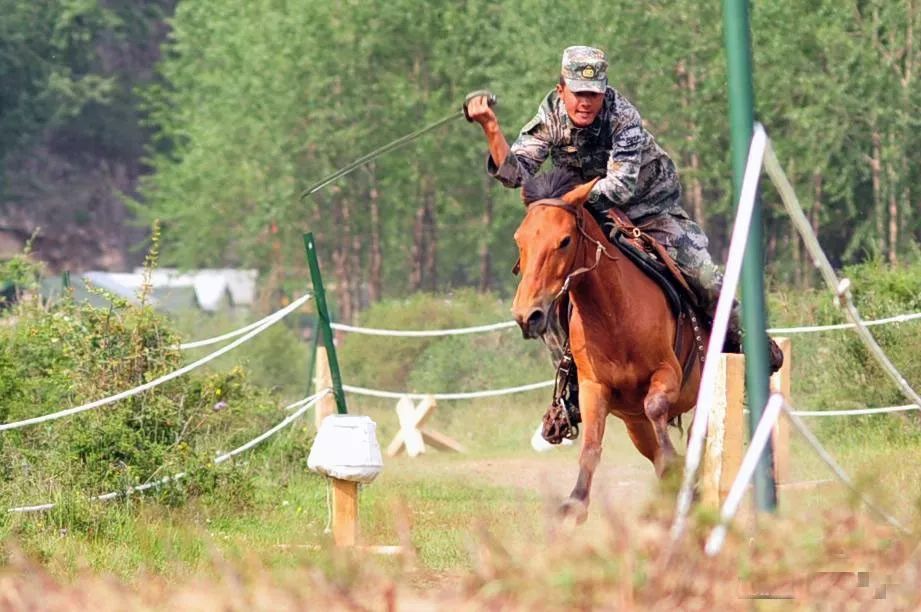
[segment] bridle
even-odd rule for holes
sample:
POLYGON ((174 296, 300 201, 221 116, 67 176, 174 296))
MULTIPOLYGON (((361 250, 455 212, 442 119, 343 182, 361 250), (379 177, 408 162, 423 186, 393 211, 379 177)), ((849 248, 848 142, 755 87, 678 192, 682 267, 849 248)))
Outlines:
MULTIPOLYGON (((564 280, 562 287, 552 299, 551 304, 555 303, 568 292, 573 279, 581 275, 591 272, 599 266, 602 255, 613 261, 618 261, 617 257, 609 253, 603 243, 589 235, 585 228, 584 207, 573 205, 557 199, 545 199, 532 202, 527 206, 545 206, 559 208, 573 215, 576 221, 576 227, 580 235, 576 246, 577 252, 586 239, 596 245, 594 264, 590 266, 582 266, 568 273, 564 280)), ((513 273, 517 275, 520 270, 520 261, 513 267, 513 273)), ((578 261, 578 251, 573 261, 578 261)))

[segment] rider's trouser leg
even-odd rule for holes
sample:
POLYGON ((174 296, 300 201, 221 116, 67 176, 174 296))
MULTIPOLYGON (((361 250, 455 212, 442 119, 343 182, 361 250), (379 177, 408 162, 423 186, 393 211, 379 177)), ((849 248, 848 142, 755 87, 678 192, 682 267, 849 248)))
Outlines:
MULTIPOLYGON (((697 296, 704 314, 712 321, 714 317, 723 282, 722 270, 713 262, 708 250, 708 239, 701 228, 682 211, 675 213, 658 215, 635 223, 663 244, 683 272, 688 283, 697 296)), ((742 353, 742 332, 739 302, 734 298, 723 348, 724 352, 742 353)), ((771 340, 769 344, 771 370, 776 371, 782 363, 784 357, 778 346, 771 340)))
MULTIPOLYGON (((682 212, 658 215, 641 220, 637 223, 643 230, 663 244, 682 271, 689 285, 696 295, 703 314, 712 321, 722 287, 723 275, 721 269, 714 263, 708 250, 708 239, 699 225, 682 212)), ((741 337, 740 310, 738 301, 734 299, 724 350, 731 352, 741 352, 741 337)))

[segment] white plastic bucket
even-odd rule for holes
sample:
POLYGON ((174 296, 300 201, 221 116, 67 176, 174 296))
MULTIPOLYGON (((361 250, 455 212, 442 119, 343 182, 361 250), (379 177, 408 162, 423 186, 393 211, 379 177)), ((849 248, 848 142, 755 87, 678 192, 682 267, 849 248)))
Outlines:
POLYGON ((376 423, 368 416, 332 414, 323 420, 308 458, 308 467, 312 470, 336 479, 368 483, 372 482, 380 472, 383 466, 381 450, 376 437, 376 423))

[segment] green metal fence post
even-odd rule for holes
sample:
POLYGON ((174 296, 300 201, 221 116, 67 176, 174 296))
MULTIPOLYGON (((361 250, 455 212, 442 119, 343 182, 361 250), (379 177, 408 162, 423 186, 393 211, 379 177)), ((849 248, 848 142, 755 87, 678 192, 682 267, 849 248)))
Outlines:
POLYGON ((311 277, 319 322, 319 328, 327 353, 338 414, 346 414, 347 410, 336 352, 331 329, 328 309, 317 257, 314 238, 312 232, 303 235, 311 277))
MULTIPOLYGON (((753 432, 760 419, 769 395, 769 369, 765 319, 764 283, 763 278, 762 215, 759 197, 755 204, 743 264, 741 283, 743 312, 744 346, 746 361, 746 387, 749 409, 749 432, 753 432)), ((748 0, 723 0, 724 31, 727 60, 734 198, 738 203, 754 125, 751 44, 748 0)), ((777 506, 776 489, 773 477, 773 448, 769 440, 755 471, 754 479, 756 505, 762 511, 775 511, 777 506)))

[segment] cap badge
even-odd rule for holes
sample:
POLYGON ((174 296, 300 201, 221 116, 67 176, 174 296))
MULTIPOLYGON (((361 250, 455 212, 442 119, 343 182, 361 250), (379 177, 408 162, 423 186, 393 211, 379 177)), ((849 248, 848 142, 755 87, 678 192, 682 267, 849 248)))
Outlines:
POLYGON ((581 75, 583 78, 590 79, 594 78, 596 73, 592 66, 584 66, 581 71, 581 75))

